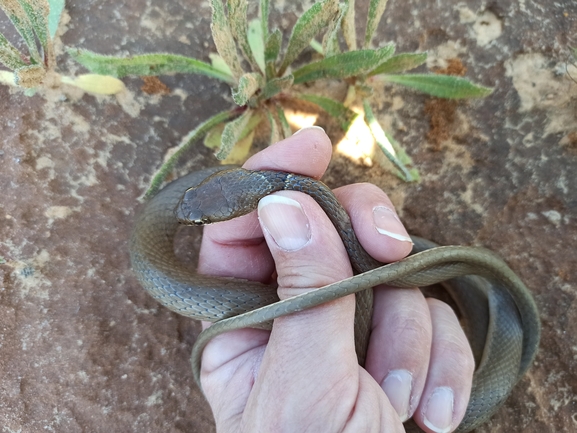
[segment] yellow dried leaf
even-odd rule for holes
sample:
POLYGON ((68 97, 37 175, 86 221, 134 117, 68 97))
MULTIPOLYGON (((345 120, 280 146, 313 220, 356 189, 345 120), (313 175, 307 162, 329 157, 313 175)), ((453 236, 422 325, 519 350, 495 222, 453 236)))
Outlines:
POLYGON ((26 88, 33 88, 39 86, 42 82, 46 74, 46 70, 42 66, 38 65, 32 65, 17 69, 15 72, 15 81, 18 86, 26 88))
POLYGON ((0 72, 0 83, 13 86, 16 86, 15 77, 14 73, 10 71, 7 71, 3 70, 1 71, 0 72))
POLYGON ((120 80, 112 76, 93 74, 83 74, 85 75, 80 75, 73 79, 67 79, 63 78, 62 81, 82 89, 83 90, 92 93, 106 95, 111 95, 119 93, 125 89, 124 83, 120 80))

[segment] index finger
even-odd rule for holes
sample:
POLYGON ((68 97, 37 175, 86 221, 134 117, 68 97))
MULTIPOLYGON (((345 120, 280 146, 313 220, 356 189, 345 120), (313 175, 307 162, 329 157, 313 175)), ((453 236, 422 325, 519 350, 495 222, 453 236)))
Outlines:
MULTIPOLYGON (((255 212, 243 217, 206 227, 204 231, 198 268, 199 272, 210 275, 242 278, 257 281, 268 282, 274 271, 274 263, 266 244, 255 212)), ((242 167, 253 170, 274 170, 292 172, 319 179, 324 173, 331 159, 332 147, 330 140, 321 127, 309 127, 299 131, 292 136, 272 145, 250 158, 242 167)))

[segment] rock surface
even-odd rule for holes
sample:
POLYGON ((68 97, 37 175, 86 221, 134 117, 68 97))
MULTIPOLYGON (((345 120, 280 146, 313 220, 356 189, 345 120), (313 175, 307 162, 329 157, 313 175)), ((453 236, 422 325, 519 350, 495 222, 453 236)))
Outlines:
MULTIPOLYGON (((141 289, 130 270, 126 242, 142 191, 168 150, 202 119, 231 105, 228 87, 206 78, 179 75, 160 78, 171 92, 152 95, 141 92, 141 79, 125 79, 129 92, 120 98, 67 94, 55 89, 29 97, 0 86, 0 279, 0 425, 3 432, 102 432, 121 431, 214 432, 211 412, 193 381, 188 358, 200 326, 161 307, 141 289)), ((458 58, 467 69, 466 76, 496 90, 486 99, 448 106, 442 139, 432 135, 425 107, 429 98, 398 87, 381 87, 374 96, 377 115, 412 156, 423 177, 419 184, 403 184, 376 164, 369 169, 337 152, 326 181, 334 186, 356 181, 373 181, 390 193, 410 231, 443 244, 483 245, 503 255, 535 294, 542 315, 543 341, 536 363, 498 414, 478 432, 571 432, 577 430, 577 256, 574 246, 577 238, 577 70, 571 63, 569 47, 577 45, 577 3, 570 1, 430 2, 390 0, 379 33, 381 41, 397 41, 397 51, 429 50, 432 67, 446 68, 446 59, 458 58)), ((208 60, 207 53, 214 50, 210 37, 209 2, 175 0, 159 3, 131 1, 117 2, 103 1, 68 3, 69 22, 63 27, 62 44, 109 54, 172 52, 208 60)), ((304 7, 283 1, 270 19, 280 28, 289 28, 304 7)), ((198 144, 188 157, 187 168, 214 165, 211 153, 198 144)), ((62 53, 58 60, 63 72, 74 74, 83 71, 62 53)), ((15 35, 2 15, 0 32, 15 35)), ((367 10, 358 10, 357 19, 363 23, 367 10)))

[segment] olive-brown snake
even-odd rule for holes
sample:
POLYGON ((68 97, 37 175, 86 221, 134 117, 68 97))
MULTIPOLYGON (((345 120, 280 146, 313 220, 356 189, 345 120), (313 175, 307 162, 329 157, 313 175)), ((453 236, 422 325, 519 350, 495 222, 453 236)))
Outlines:
MULTIPOLYGON (((397 287, 425 286, 452 279, 446 286, 460 308, 477 363, 470 402, 465 417, 456 432, 470 431, 488 419, 504 401, 517 381, 531 365, 539 344, 540 326, 537 308, 531 294, 514 272, 499 258, 486 249, 469 247, 437 247, 425 240, 414 238, 417 253, 401 261, 383 266, 370 257, 358 244, 347 215, 325 185, 306 177, 277 172, 257 172, 219 167, 193 173, 170 184, 146 204, 137 219, 130 241, 130 251, 134 271, 145 289, 156 299, 171 310, 192 318, 217 322, 200 335, 193 349, 192 360, 195 377, 199 382, 200 357, 207 342, 216 335, 236 328, 262 326, 277 317, 315 306, 352 293, 358 293, 356 323, 357 352, 362 363, 372 311, 372 287, 383 283, 397 287), (275 288, 249 281, 200 275, 181 264, 174 254, 173 239, 179 224, 175 215, 191 224, 202 224, 224 220, 254 210, 260 197, 280 189, 293 189, 309 193, 332 218, 351 257, 351 261, 359 275, 283 301, 278 300, 275 288), (191 190, 181 202, 186 191, 209 177, 201 188, 191 190), (207 208, 214 208, 210 215, 204 212, 207 208)), ((416 425, 406 424, 407 431, 420 431, 416 425)))

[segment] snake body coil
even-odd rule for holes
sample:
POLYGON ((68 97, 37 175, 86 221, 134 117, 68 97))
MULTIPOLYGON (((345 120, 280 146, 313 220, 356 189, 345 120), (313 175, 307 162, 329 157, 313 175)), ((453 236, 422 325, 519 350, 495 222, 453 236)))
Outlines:
MULTIPOLYGON (((216 335, 236 328, 262 326, 278 317, 318 305, 357 292, 357 313, 355 317, 355 336, 359 360, 362 365, 369 333, 372 310, 372 287, 381 284, 398 287, 426 286, 449 280, 445 285, 461 311, 477 365, 470 401, 464 418, 456 432, 467 432, 486 421, 505 400, 512 388, 531 365, 539 344, 540 326, 536 305, 530 293, 513 271, 499 258, 486 249, 469 247, 439 247, 429 241, 414 237, 414 254, 403 260, 384 266, 370 257, 359 244, 351 227, 349 218, 328 187, 320 182, 303 176, 269 171, 254 171, 217 167, 196 172, 174 181, 148 202, 137 219, 130 241, 130 253, 134 270, 143 287, 156 299, 171 310, 192 318, 217 322, 200 335, 193 349, 192 360, 195 377, 199 383, 200 356, 207 342, 216 335), (176 217, 189 224, 204 224, 233 218, 254 210, 262 196, 283 189, 292 189, 310 194, 325 211, 339 232, 355 270, 359 275, 280 302, 274 288, 250 281, 200 275, 179 263, 173 250, 173 239, 179 224, 176 217)), ((406 423, 406 431, 421 431, 415 424, 406 423)))

